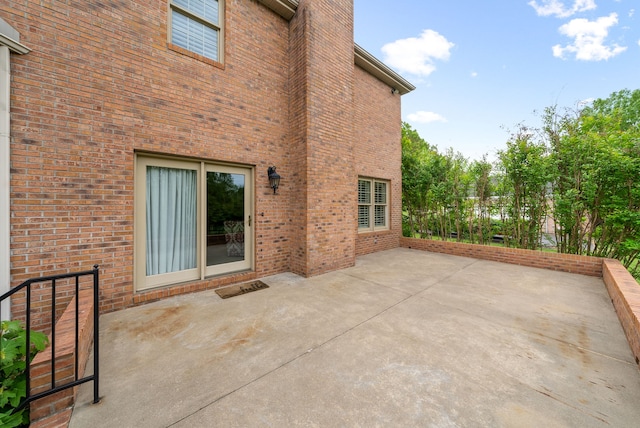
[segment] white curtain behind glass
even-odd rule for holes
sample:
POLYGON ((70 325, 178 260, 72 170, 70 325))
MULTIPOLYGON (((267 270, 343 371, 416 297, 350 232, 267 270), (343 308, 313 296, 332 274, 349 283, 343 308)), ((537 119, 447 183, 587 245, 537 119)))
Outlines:
POLYGON ((171 168, 148 166, 146 178, 146 272, 147 276, 179 271, 196 267, 197 250, 196 246, 197 230, 196 200, 197 186, 196 171, 171 168))

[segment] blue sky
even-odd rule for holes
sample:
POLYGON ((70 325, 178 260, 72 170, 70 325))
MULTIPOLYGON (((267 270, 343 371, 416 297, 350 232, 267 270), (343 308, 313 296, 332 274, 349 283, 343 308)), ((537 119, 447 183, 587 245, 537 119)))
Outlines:
POLYGON ((596 98, 604 98, 621 89, 640 89, 640 0, 393 0, 355 0, 355 41, 415 85, 418 89, 402 97, 402 117, 427 141, 443 151, 450 147, 472 159, 479 159, 485 152, 494 160, 496 151, 504 148, 510 132, 521 122, 537 127, 541 120, 536 113, 551 105, 576 109, 580 104, 596 98))

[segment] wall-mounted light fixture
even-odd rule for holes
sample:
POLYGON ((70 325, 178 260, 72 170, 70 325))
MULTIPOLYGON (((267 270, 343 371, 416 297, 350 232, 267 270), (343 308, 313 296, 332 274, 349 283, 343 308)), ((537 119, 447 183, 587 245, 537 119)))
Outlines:
POLYGON ((391 91, 391 93, 395 95, 399 94, 399 90, 395 88, 392 88, 391 91))
POLYGON ((273 190, 275 195, 276 193, 277 188, 278 190, 280 180, 281 178, 279 174, 277 174, 275 166, 272 166, 268 167, 268 177, 270 186, 273 190))

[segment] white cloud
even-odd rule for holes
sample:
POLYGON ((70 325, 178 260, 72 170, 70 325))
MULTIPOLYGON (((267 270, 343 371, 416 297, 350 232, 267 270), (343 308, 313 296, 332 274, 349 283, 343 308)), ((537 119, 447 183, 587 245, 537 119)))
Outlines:
POLYGON ((538 4, 538 1, 532 0, 528 4, 533 7, 539 16, 555 16, 559 18, 564 18, 569 17, 577 13, 595 9, 598 8, 594 0, 574 0, 573 6, 569 8, 565 7, 564 2, 557 0, 542 0, 542 4, 538 4))
POLYGON ((633 17, 635 13, 635 9, 631 9, 629 12, 628 16, 630 17, 628 18, 632 18, 633 17))
POLYGON ((470 75, 472 78, 476 78, 478 75, 478 73, 474 71, 473 72, 472 71, 470 75))
POLYGON ((623 47, 616 44, 608 45, 604 44, 609 32, 609 28, 616 25, 618 21, 617 13, 613 13, 606 17, 601 17, 594 21, 590 21, 586 19, 574 19, 558 28, 560 33, 574 39, 573 43, 563 47, 559 45, 552 46, 553 56, 564 59, 566 54, 575 54, 575 58, 579 60, 590 61, 594 61, 607 60, 625 51, 628 47, 623 47))
POLYGON ((443 122, 447 122, 447 119, 441 115, 433 112, 421 111, 408 115, 407 117, 409 121, 417 123, 422 123, 443 122))
POLYGON ((443 36, 437 32, 432 30, 424 30, 419 38, 414 37, 400 40, 387 44, 382 47, 382 51, 384 54, 384 62, 400 72, 404 72, 418 76, 427 76, 435 70, 434 60, 448 60, 450 56, 450 51, 454 44, 450 42, 443 36))

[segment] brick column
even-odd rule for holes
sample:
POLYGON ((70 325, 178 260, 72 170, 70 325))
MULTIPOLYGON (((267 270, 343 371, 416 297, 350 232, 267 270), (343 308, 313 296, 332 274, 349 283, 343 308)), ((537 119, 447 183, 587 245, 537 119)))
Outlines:
POLYGON ((355 259, 357 192, 357 177, 354 167, 353 151, 354 99, 353 0, 302 0, 290 27, 291 60, 290 64, 291 97, 290 108, 292 147, 295 167, 292 197, 292 219, 293 227, 292 270, 307 277, 354 265, 355 259))

